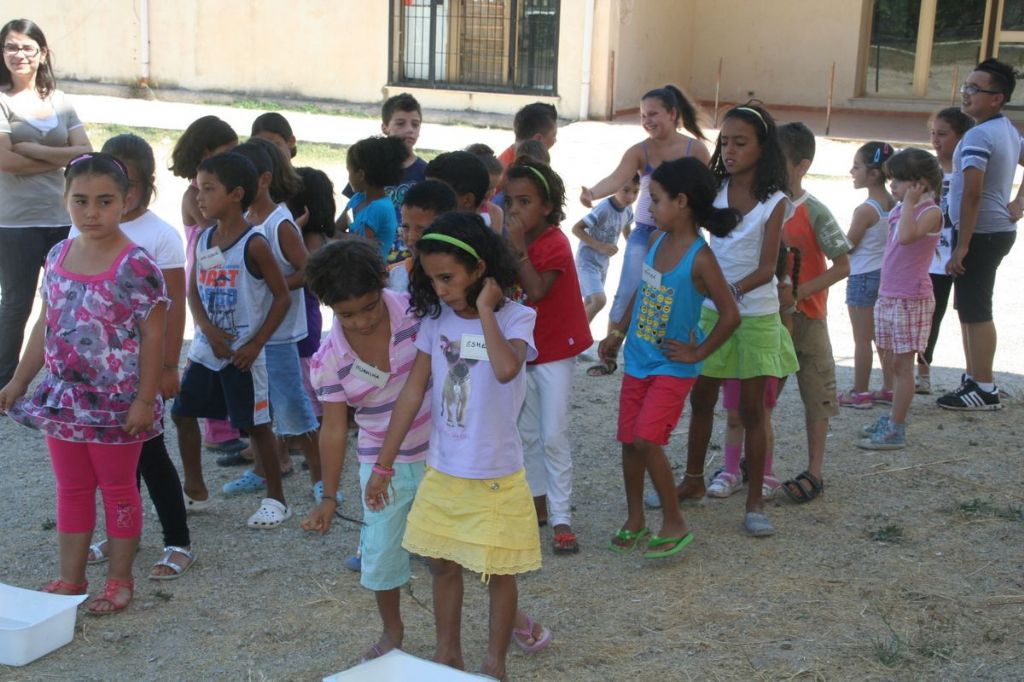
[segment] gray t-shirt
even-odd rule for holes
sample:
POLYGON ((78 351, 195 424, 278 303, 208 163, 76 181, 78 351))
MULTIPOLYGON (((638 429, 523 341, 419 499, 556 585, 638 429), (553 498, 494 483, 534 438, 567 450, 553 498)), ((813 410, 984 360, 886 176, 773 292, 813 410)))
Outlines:
MULTIPOLYGON (((626 206, 620 209, 615 204, 610 197, 602 201, 588 214, 582 220, 587 228, 588 234, 599 242, 615 245, 626 226, 633 222, 634 214, 631 206, 626 206)), ((602 254, 583 243, 579 244, 578 253, 601 259, 608 259, 609 257, 602 254)))
MULTIPOLYGON (((18 175, 0 171, 0 228, 45 227, 64 227, 70 225, 71 221, 64 202, 64 178, 61 168, 29 175, 18 175)), ((45 119, 36 119, 20 113, 6 92, 0 92, 0 134, 8 135, 12 145, 19 142, 32 142, 53 147, 69 146, 69 131, 83 125, 62 91, 55 89, 48 99, 53 109, 53 115, 45 119)))
POLYGON ((1016 224, 1010 220, 1008 208, 1016 166, 1022 161, 1022 141, 1019 132, 1007 118, 1001 114, 968 130, 955 149, 953 159, 953 175, 950 181, 948 199, 949 215, 953 224, 959 227, 964 184, 963 171, 969 168, 977 168, 984 172, 984 178, 978 218, 974 232, 980 234, 1016 231, 1016 224))

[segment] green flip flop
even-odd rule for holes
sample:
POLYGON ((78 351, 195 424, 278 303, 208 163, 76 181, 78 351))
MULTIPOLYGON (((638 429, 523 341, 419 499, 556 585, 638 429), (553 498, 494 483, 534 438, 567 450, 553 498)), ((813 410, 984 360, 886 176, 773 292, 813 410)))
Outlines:
POLYGON ((648 559, 663 558, 672 556, 678 553, 685 547, 692 542, 694 538, 694 534, 692 532, 682 537, 661 537, 653 534, 648 542, 648 547, 653 549, 644 553, 644 558, 648 559), (668 546, 667 549, 656 550, 652 548, 668 546))
POLYGON ((618 530, 613 537, 608 546, 609 550, 619 554, 627 554, 633 551, 640 542, 645 538, 650 535, 650 531, 646 526, 637 531, 630 531, 623 528, 618 530))

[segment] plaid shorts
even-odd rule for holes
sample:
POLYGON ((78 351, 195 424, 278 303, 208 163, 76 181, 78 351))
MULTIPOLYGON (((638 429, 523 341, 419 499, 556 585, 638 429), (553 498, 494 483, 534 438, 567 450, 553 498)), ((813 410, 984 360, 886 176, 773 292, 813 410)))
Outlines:
POLYGON ((878 348, 890 351, 897 354, 916 352, 923 352, 927 347, 935 304, 934 298, 920 299, 910 299, 879 296, 874 308, 875 342, 878 348))

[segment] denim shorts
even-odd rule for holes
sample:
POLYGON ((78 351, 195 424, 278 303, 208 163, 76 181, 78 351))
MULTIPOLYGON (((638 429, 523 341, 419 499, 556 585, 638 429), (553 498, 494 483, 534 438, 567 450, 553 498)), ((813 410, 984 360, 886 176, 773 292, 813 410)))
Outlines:
POLYGON ((596 294, 603 294, 610 258, 596 252, 591 249, 581 247, 576 256, 575 261, 582 297, 588 298, 596 294))
POLYGON ((265 351, 269 388, 270 407, 274 424, 274 433, 280 436, 294 436, 307 434, 318 429, 318 422, 308 395, 305 390, 297 343, 283 343, 265 346, 265 351))
MULTIPOLYGON (((377 591, 390 590, 406 584, 410 578, 410 553, 401 546, 406 527, 406 521, 419 485, 425 473, 425 461, 406 463, 394 462, 395 474, 392 478, 389 490, 389 503, 378 512, 367 508, 363 494, 363 513, 364 525, 360 532, 361 577, 360 581, 363 587, 377 591)), ((360 490, 364 491, 372 472, 373 464, 364 462, 359 465, 360 490)))
POLYGON ((881 269, 856 275, 851 275, 847 278, 846 289, 846 305, 856 307, 873 308, 878 297, 881 273, 881 269))

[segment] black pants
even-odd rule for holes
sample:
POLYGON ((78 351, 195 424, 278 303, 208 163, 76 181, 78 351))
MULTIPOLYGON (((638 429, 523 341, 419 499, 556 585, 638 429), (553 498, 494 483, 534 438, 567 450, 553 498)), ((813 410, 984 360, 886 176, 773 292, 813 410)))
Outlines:
POLYGON ((162 527, 164 544, 183 547, 189 547, 191 543, 180 479, 177 471, 170 458, 166 448, 163 434, 143 443, 137 471, 137 484, 141 486, 139 479, 144 480, 157 512, 162 527))
POLYGON ((951 290, 953 285, 953 276, 930 274, 934 292, 935 306, 931 323, 931 328, 926 349, 923 354, 918 354, 918 363, 932 365, 933 354, 938 338, 940 326, 947 308, 951 290))

